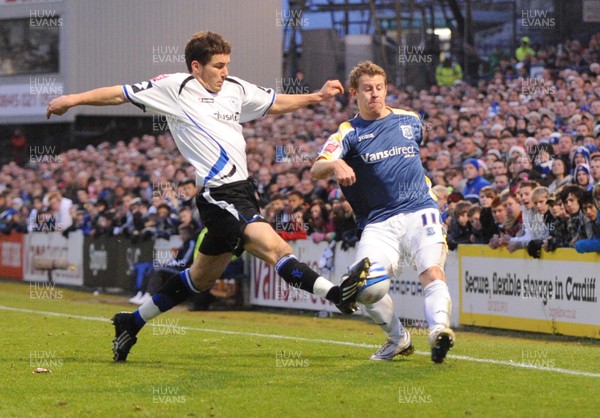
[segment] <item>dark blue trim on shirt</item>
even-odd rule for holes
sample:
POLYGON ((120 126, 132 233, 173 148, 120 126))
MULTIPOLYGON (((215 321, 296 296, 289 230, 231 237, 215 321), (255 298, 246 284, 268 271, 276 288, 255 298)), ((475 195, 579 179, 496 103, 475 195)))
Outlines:
POLYGON ((220 150, 220 154, 218 159, 216 163, 211 167, 210 171, 204 180, 203 184, 204 186, 222 170, 225 166, 229 160, 227 153, 220 143, 214 138, 195 121, 184 109, 183 111, 185 114, 195 126, 203 132, 206 136, 217 144, 220 150))

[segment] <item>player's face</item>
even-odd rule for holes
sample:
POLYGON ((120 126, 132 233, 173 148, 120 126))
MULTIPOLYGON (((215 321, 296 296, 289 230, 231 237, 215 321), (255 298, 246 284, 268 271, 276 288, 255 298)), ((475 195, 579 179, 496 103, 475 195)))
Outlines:
POLYGON ((355 93, 360 115, 364 119, 370 120, 377 119, 384 116, 385 104, 385 100, 387 93, 387 88, 384 79, 382 75, 377 75, 373 76, 363 75, 358 79, 358 87, 355 93))
POLYGON ((216 54, 211 57, 211 59, 205 66, 196 61, 192 61, 192 75, 207 89, 212 92, 219 92, 221 89, 224 81, 228 74, 228 68, 230 61, 230 56, 225 54, 216 54))

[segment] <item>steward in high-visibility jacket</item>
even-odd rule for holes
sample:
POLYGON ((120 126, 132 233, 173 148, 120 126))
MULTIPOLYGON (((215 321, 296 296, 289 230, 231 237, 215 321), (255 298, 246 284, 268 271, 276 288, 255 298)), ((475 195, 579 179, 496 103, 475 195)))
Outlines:
POLYGON ((516 49, 515 53, 516 59, 520 62, 524 61, 527 55, 528 56, 535 57, 536 53, 535 52, 530 46, 530 40, 528 37, 524 37, 522 38, 521 39, 521 43, 520 47, 516 49))
POLYGON ((461 66, 457 63, 452 63, 452 59, 446 58, 443 62, 439 64, 436 70, 436 81, 438 86, 450 86, 457 80, 462 80, 463 76, 463 72, 461 66))

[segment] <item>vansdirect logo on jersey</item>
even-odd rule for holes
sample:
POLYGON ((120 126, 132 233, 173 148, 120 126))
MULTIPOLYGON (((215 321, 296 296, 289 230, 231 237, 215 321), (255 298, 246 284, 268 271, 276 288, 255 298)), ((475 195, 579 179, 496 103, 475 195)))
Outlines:
POLYGON ((404 158, 412 158, 417 156, 418 150, 414 145, 401 147, 396 146, 386 150, 374 153, 367 153, 360 155, 364 162, 376 162, 390 157, 401 156, 404 158))

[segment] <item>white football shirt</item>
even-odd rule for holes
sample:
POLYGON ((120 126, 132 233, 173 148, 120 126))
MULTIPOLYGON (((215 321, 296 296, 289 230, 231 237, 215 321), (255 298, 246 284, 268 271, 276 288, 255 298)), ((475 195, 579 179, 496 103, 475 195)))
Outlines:
POLYGON ((274 90, 260 87, 235 77, 227 77, 218 93, 208 91, 191 75, 187 73, 162 74, 150 80, 131 85, 123 85, 123 91, 126 99, 143 110, 164 115, 177 146, 183 157, 196 168, 196 182, 199 188, 211 188, 238 181, 248 179, 247 161, 245 149, 246 143, 242 133, 241 123, 253 120, 265 115, 273 104, 276 95, 274 90))

